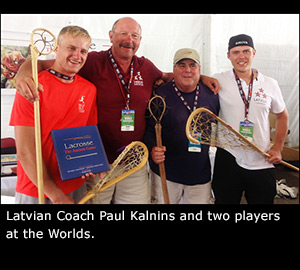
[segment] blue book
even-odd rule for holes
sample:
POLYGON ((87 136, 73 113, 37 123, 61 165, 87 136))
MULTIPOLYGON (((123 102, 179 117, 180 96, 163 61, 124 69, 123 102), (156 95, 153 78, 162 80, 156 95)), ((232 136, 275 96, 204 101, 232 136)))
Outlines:
POLYGON ((110 170, 110 168, 104 148, 97 126, 93 125, 94 126, 88 126, 71 128, 52 130, 51 135, 55 150, 59 168, 61 177, 63 181, 80 177, 85 174, 91 172, 95 174, 101 172, 110 170))

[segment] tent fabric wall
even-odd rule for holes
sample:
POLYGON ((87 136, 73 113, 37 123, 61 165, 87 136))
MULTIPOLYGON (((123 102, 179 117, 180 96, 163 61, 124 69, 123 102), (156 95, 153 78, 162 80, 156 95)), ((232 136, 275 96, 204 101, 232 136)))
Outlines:
POLYGON ((291 147, 299 147, 299 14, 284 15, 260 14, 253 15, 249 14, 131 14, 58 14, 10 15, 1 14, 1 37, 3 32, 12 34, 17 33, 26 33, 29 41, 30 34, 33 29, 39 27, 45 27, 57 35, 63 26, 71 24, 80 25, 89 31, 93 39, 105 40, 109 43, 108 32, 116 20, 125 16, 129 16, 137 20, 142 27, 142 43, 137 54, 147 57, 161 70, 167 72, 172 71, 172 61, 174 53, 180 48, 189 47, 198 50, 201 58, 201 70, 203 74, 210 75, 230 69, 231 64, 226 55, 228 39, 234 35, 243 33, 252 35, 257 52, 253 65, 264 74, 274 78, 279 82, 290 116, 290 133, 289 137, 291 147))
POLYGON ((215 60, 213 70, 220 72, 231 68, 231 64, 226 55, 228 39, 234 35, 244 33, 249 35, 253 38, 255 47, 257 52, 252 65, 264 74, 277 80, 280 86, 289 114, 289 123, 290 135, 289 133, 290 146, 295 147, 299 147, 299 15, 273 15, 269 14, 247 15, 242 15, 217 15, 213 16, 212 39, 216 40, 215 49, 215 60))

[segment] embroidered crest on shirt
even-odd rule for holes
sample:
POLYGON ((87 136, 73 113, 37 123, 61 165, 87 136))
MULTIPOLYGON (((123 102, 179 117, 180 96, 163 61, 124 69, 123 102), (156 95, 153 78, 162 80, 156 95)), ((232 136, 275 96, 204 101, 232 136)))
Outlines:
POLYGON ((267 97, 268 97, 264 90, 261 88, 259 88, 257 92, 256 90, 254 97, 254 101, 258 104, 266 104, 267 102, 267 97))
POLYGON ((85 111, 85 103, 84 99, 85 101, 85 96, 81 96, 81 98, 79 100, 78 109, 80 113, 84 113, 85 111))
POLYGON ((137 75, 134 76, 134 85, 139 86, 143 86, 143 79, 140 73, 140 70, 139 72, 138 70, 137 75))

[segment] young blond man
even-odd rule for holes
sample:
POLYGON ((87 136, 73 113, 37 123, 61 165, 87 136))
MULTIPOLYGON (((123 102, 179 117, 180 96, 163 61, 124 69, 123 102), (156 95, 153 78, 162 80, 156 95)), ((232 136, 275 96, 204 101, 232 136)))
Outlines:
MULTIPOLYGON (((76 74, 82 67, 86 61, 91 41, 91 37, 85 29, 77 26, 67 26, 62 29, 58 37, 58 45, 56 49, 56 59, 50 68, 39 73, 39 82, 43 87, 44 91, 39 93, 41 121, 41 132, 44 182, 45 203, 62 204, 71 204, 76 202, 81 199, 86 191, 85 178, 78 178, 66 181, 62 181, 60 175, 56 157, 50 133, 52 129, 58 129, 97 124, 96 89, 94 85, 76 74), (84 108, 80 106, 84 101, 84 108)), ((34 111, 33 104, 18 93, 16 93, 15 99, 12 111, 10 125, 15 126, 15 135, 18 158, 18 176, 16 188, 16 203, 21 204, 34 204, 38 203, 38 197, 36 167, 34 123, 34 111)))

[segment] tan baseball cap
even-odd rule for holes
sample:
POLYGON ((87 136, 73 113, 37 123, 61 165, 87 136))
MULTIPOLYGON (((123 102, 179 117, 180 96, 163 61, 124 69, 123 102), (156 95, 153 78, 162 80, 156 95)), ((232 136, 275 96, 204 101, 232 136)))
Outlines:
POLYGON ((200 65, 200 57, 197 51, 193 49, 187 48, 182 48, 184 49, 180 49, 175 53, 173 61, 173 65, 177 64, 180 61, 184 59, 189 59, 193 60, 200 65))

